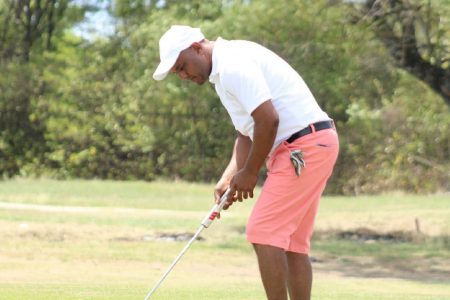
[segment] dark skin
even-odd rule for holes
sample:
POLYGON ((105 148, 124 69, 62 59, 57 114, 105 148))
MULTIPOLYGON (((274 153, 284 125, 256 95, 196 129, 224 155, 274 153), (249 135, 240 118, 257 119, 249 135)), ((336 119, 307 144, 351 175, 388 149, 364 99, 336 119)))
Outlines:
POLYGON ((265 160, 271 149, 275 139, 279 121, 278 114, 273 106, 271 101, 266 101, 255 109, 251 114, 255 123, 254 128, 253 141, 249 150, 246 162, 243 167, 237 171, 230 181, 231 195, 237 196, 233 198, 229 197, 228 203, 236 201, 241 201, 248 198, 253 198, 253 191, 256 185, 259 172, 265 160))
POLYGON ((174 65, 171 69, 171 72, 175 73, 183 80, 189 80, 198 84, 201 85, 209 79, 209 74, 211 73, 212 65, 212 59, 211 57, 212 53, 209 48, 210 47, 205 47, 204 43, 199 43, 194 43, 188 48, 181 52, 177 60, 174 65))
MULTIPOLYGON (((229 186, 231 189, 225 209, 229 207, 234 201, 241 201, 248 198, 253 198, 253 192, 256 185, 259 171, 263 164, 274 142, 278 126, 279 120, 278 115, 270 99, 268 99, 254 110, 251 115, 255 122, 254 130, 253 143, 249 138, 239 134, 236 143, 240 143, 241 147, 235 147, 233 151, 233 156, 228 167, 221 179, 216 186, 215 193, 216 202, 229 186), (238 157, 239 163, 233 162, 238 157)), ((174 65, 171 69, 171 72, 176 73, 182 80, 186 79, 201 85, 208 80, 212 67, 212 51, 215 43, 205 39, 204 41, 194 43, 188 48, 182 51, 174 65)))
POLYGON ((225 211, 234 201, 241 201, 244 199, 253 198, 253 192, 257 182, 259 172, 273 144, 277 130, 278 124, 278 115, 270 100, 265 102, 255 109, 252 115, 255 123, 253 141, 253 143, 250 138, 239 133, 233 149, 233 154, 229 164, 215 188, 215 197, 217 202, 227 188, 231 187, 230 195, 227 202, 224 207, 225 211))

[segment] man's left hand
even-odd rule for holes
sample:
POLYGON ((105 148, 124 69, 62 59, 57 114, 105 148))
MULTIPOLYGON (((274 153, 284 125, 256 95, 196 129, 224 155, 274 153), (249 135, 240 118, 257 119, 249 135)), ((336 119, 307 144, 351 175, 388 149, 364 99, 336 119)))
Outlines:
POLYGON ((253 198, 253 191, 257 183, 258 173, 251 172, 244 168, 243 168, 234 175, 230 183, 230 191, 227 202, 224 207, 226 209, 231 206, 233 202, 238 201, 242 202, 244 198, 245 199, 249 198, 253 198))

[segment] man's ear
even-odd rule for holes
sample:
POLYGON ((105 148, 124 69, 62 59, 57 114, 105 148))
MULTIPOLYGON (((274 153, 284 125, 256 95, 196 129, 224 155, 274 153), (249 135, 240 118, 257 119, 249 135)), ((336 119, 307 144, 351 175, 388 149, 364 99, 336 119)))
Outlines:
POLYGON ((197 42, 195 42, 190 46, 198 53, 202 48, 202 47, 201 43, 197 42))

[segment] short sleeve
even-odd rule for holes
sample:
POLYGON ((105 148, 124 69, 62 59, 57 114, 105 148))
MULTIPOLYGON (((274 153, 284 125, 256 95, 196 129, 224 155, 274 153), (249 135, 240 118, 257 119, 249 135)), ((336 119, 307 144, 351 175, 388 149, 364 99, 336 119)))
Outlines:
POLYGON ((256 63, 250 60, 235 60, 232 64, 228 65, 222 76, 222 83, 225 90, 237 98, 249 115, 259 106, 266 101, 273 98, 272 96, 261 69, 256 63))

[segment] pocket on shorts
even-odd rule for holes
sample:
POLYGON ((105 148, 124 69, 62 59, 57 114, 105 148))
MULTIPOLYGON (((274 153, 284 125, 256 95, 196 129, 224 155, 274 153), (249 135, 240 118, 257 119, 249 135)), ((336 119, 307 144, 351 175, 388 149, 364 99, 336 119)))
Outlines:
POLYGON ((319 150, 325 150, 334 151, 339 150, 339 142, 337 134, 335 130, 329 130, 324 132, 323 131, 323 135, 316 139, 313 143, 314 147, 319 150))
POLYGON ((334 151, 339 148, 338 144, 331 144, 321 143, 317 143, 313 146, 318 150, 330 151, 334 151))
POLYGON ((339 143, 338 138, 335 132, 331 132, 324 135, 312 141, 311 142, 309 150, 309 153, 314 161, 321 160, 331 160, 335 162, 338 156, 339 150, 339 143))

